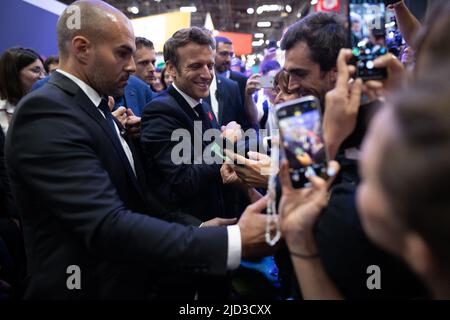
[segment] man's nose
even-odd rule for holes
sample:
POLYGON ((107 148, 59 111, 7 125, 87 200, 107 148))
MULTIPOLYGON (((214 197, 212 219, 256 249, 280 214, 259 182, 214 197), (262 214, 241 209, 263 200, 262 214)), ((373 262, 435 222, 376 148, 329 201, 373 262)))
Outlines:
POLYGON ((130 73, 135 73, 136 71, 136 67, 135 62, 133 57, 131 57, 128 63, 125 68, 126 71, 130 73))

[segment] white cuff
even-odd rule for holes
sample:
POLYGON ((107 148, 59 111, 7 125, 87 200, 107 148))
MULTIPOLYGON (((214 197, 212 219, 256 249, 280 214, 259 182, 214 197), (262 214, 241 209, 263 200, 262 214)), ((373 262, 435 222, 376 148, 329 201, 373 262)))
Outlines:
POLYGON ((227 268, 229 270, 234 270, 238 268, 240 264, 241 260, 241 238, 240 229, 238 225, 227 226, 228 236, 228 245, 227 268))

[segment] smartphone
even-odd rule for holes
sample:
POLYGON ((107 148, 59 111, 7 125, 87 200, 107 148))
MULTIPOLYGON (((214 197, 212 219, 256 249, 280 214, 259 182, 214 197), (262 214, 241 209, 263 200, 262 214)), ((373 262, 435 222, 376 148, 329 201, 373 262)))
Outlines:
POLYGON ((273 88, 274 86, 274 76, 270 76, 266 75, 267 76, 261 76, 260 80, 261 88, 273 88))
POLYGON ((320 104, 319 100, 312 96, 307 96, 277 105, 276 117, 278 122, 281 140, 285 156, 289 163, 289 171, 292 184, 294 188, 301 188, 309 186, 309 181, 306 176, 307 173, 314 174, 326 179, 327 165, 327 158, 322 136, 322 124, 320 104))
POLYGON ((386 6, 387 6, 398 3, 402 0, 384 0, 386 6))
POLYGON ((364 80, 379 80, 387 77, 387 70, 384 68, 374 68, 374 60, 388 52, 386 45, 386 6, 384 0, 349 0, 348 10, 349 32, 348 31, 353 57, 351 61, 357 68, 356 77, 360 77, 364 80))

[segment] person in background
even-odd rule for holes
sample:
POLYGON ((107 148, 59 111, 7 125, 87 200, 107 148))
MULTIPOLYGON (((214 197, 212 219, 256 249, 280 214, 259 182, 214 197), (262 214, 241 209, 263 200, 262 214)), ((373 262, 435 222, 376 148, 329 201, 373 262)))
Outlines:
POLYGON ((50 56, 45 60, 44 65, 45 70, 48 75, 52 74, 59 66, 59 57, 57 56, 50 56))
POLYGON ((172 84, 174 80, 173 76, 168 73, 166 67, 164 67, 161 72, 161 82, 165 90, 172 84))
POLYGON ((2 131, 6 134, 12 115, 19 100, 29 92, 33 84, 40 79, 42 79, 46 76, 42 58, 33 49, 18 47, 14 47, 6 50, 0 58, 0 120, 2 131))
POLYGON ((166 89, 165 88, 162 82, 162 77, 161 79, 162 73, 162 69, 160 68, 156 68, 154 74, 155 78, 153 82, 152 80, 151 87, 152 91, 156 92, 157 93, 162 91, 166 89))

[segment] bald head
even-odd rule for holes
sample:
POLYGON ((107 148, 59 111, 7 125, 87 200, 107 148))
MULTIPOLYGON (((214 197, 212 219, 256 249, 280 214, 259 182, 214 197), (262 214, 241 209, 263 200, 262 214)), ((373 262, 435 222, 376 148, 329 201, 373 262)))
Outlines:
POLYGON ((97 43, 98 41, 107 39, 119 24, 130 24, 128 18, 119 10, 102 1, 96 0, 80 0, 67 7, 59 18, 57 26, 58 48, 62 59, 68 56, 69 50, 69 45, 73 38, 80 36, 86 37, 93 43, 97 43))

